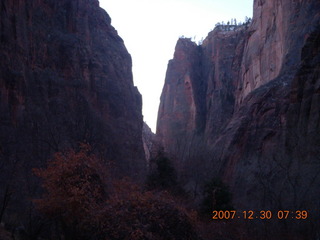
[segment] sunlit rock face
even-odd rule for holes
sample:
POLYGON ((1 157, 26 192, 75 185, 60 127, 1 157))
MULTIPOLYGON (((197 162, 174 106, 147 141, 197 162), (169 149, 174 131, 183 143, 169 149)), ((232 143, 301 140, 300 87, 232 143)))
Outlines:
MULTIPOLYGON (((12 197, 12 201, 23 202, 37 191, 37 184, 32 176, 31 168, 45 166, 52 153, 69 148, 76 148, 82 142, 89 143, 96 154, 106 161, 111 161, 114 167, 113 173, 139 178, 144 176, 145 165, 142 135, 141 95, 132 83, 131 58, 124 45, 123 41, 111 25, 111 19, 105 11, 100 8, 98 0, 33 0, 23 1, 2 0, 0 6, 0 172, 0 199, 2 199, 6 186, 12 188, 19 186, 20 194, 27 198, 12 197)), ((9 208, 20 204, 10 203, 9 208)))
POLYGON ((255 0, 252 23, 235 29, 219 27, 212 31, 199 47, 189 40, 183 39, 178 41, 174 58, 169 63, 158 115, 157 135, 161 140, 165 149, 176 157, 183 175, 188 175, 187 186, 198 186, 197 181, 220 175, 231 187, 236 205, 241 208, 269 206, 278 207, 280 203, 292 208, 299 205, 313 207, 320 190, 315 187, 320 184, 318 176, 319 168, 319 139, 320 135, 319 114, 319 61, 320 1, 261 1, 255 0), (184 83, 191 81, 191 87, 184 83))
POLYGON ((291 1, 254 1, 254 10, 253 21, 248 31, 250 35, 246 43, 241 69, 242 80, 239 84, 239 95, 237 100, 239 104, 250 92, 278 76, 282 66, 283 61, 288 49, 288 46, 285 41, 288 33, 288 27, 290 19, 290 10, 293 6, 291 1))

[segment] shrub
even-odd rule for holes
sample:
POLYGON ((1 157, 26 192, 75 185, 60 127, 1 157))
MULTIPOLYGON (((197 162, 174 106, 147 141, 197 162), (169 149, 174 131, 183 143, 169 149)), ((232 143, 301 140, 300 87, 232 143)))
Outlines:
POLYGON ((145 239, 156 240, 160 240, 164 239, 169 240, 194 240, 198 239, 197 235, 194 229, 191 215, 183 208, 177 206, 172 198, 168 194, 162 193, 142 192, 138 187, 127 181, 120 181, 114 185, 116 190, 111 196, 102 212, 101 219, 101 225, 106 237, 113 240, 140 240, 145 239))
POLYGON ((81 149, 77 152, 70 150, 64 153, 56 153, 51 161, 50 160, 46 169, 34 169, 34 173, 43 180, 43 187, 45 191, 42 198, 34 201, 39 209, 47 216, 52 219, 59 220, 59 224, 63 226, 64 230, 64 234, 68 235, 72 238, 80 238, 76 232, 88 232, 91 226, 92 219, 106 199, 105 170, 94 155, 89 154, 91 148, 87 145, 82 145, 81 149))
POLYGON ((224 184, 221 180, 217 178, 213 178, 213 179, 204 184, 203 198, 200 206, 200 210, 202 214, 206 215, 210 214, 210 217, 213 210, 231 210, 233 209, 232 204, 232 196, 227 185, 224 184))
POLYGON ((156 166, 155 167, 147 178, 147 185, 148 189, 161 189, 159 190, 169 189, 174 187, 177 186, 177 174, 175 169, 172 164, 171 160, 163 155, 164 154, 159 154, 157 158, 154 161, 156 166))
POLYGON ((183 208, 176 205, 173 199, 168 194, 164 193, 143 192, 139 187, 128 180, 113 180, 109 179, 106 183, 105 169, 93 155, 89 153, 90 148, 85 144, 78 152, 70 150, 65 153, 57 153, 45 169, 34 169, 35 174, 43 179, 43 185, 45 192, 42 198, 34 201, 40 210, 47 216, 55 221, 59 220, 59 227, 54 227, 58 231, 62 231, 64 239, 68 239, 77 240, 81 239, 114 240, 158 240, 162 239, 171 240, 194 240, 198 239, 192 224, 192 219, 190 214, 183 208))

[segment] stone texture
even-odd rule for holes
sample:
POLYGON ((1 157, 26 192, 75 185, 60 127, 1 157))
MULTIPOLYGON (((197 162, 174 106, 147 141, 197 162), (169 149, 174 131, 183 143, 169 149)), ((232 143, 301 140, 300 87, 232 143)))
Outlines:
POLYGON ((242 81, 240 81, 239 91, 240 91, 239 95, 237 99, 239 103, 253 90, 273 79, 278 76, 286 53, 287 53, 288 47, 285 40, 288 33, 288 26, 290 19, 290 11, 287 10, 293 8, 292 1, 254 1, 254 10, 253 21, 249 29, 250 36, 247 41, 244 51, 243 60, 241 67, 241 73, 242 81))
POLYGON ((32 0, 28 1, 14 0, 3 0, 0 4, 0 172, 0 201, 4 198, 6 188, 14 191, 8 207, 17 209, 38 192, 39 185, 32 175, 31 168, 45 166, 52 153, 72 147, 76 149, 80 142, 87 142, 102 159, 113 162, 113 174, 130 176, 136 179, 143 178, 145 171, 145 164, 142 140, 142 127, 143 123, 141 111, 142 102, 140 94, 133 84, 131 68, 131 58, 124 45, 123 41, 111 25, 111 19, 105 11, 100 8, 98 0, 32 0), (13 189, 19 189, 18 193, 13 189))
MULTIPOLYGON (((195 188, 199 182, 217 175, 230 185, 234 195, 235 207, 243 209, 269 207, 280 208, 284 206, 292 209, 303 206, 318 210, 317 198, 319 191, 316 186, 320 185, 319 150, 319 38, 320 2, 314 0, 288 1, 269 1, 255 0, 253 19, 251 25, 237 28, 233 31, 226 31, 222 28, 217 28, 209 34, 201 46, 197 46, 197 58, 194 52, 196 47, 180 49, 183 45, 178 40, 176 52, 183 52, 183 59, 177 53, 169 64, 159 110, 157 133, 166 150, 176 157, 182 175, 189 169, 187 185, 195 188), (199 91, 187 91, 185 86, 177 84, 179 77, 192 72, 192 88, 199 91), (191 113, 194 105, 195 107, 195 118, 191 113), (198 100, 185 101, 187 97, 198 100), (172 69, 172 62, 179 67, 172 69), (172 106, 179 106, 174 112, 172 106)), ((192 46, 191 42, 186 46, 192 46)))
POLYGON ((234 111, 234 107, 236 100, 237 84, 238 86, 241 74, 239 71, 239 67, 241 64, 244 48, 248 35, 246 31, 247 27, 246 26, 242 26, 233 31, 226 31, 219 29, 219 28, 210 33, 201 46, 202 50, 202 77, 206 83, 205 92, 206 93, 204 106, 206 115, 205 120, 205 133, 209 136, 215 136, 221 132, 221 130, 225 128, 234 111))
POLYGON ((199 79, 200 55, 200 51, 196 44, 189 39, 180 38, 176 46, 173 60, 169 61, 165 84, 162 92, 159 109, 157 127, 157 134, 165 148, 170 152, 173 152, 175 148, 179 145, 179 141, 184 139, 198 127, 201 125, 201 120, 196 118, 200 115, 201 107, 197 97, 201 90, 195 82, 199 79))
MULTIPOLYGON (((174 57, 169 63, 164 87, 162 92, 158 115, 157 130, 157 135, 166 150, 182 160, 189 158, 190 152, 188 150, 195 140, 197 145, 201 135, 215 136, 224 129, 228 121, 232 116, 234 110, 236 89, 239 79, 239 67, 246 37, 245 26, 242 27, 238 27, 236 31, 225 31, 221 28, 217 28, 209 34, 201 46, 198 46, 189 39, 183 38, 178 40, 175 52, 174 57)), ((209 136, 208 141, 211 141, 209 136)))
MULTIPOLYGON (((220 166, 220 172, 224 178, 233 188, 239 208, 249 206, 258 208, 271 206, 277 208, 281 208, 281 204, 292 209, 303 206, 313 210, 318 209, 317 196, 319 192, 316 187, 320 182, 318 176, 320 171, 318 154, 320 130, 319 125, 319 105, 317 92, 319 77, 319 14, 320 4, 316 1, 301 1, 289 6, 285 0, 281 3, 288 6, 281 11, 286 16, 282 24, 276 26, 284 29, 285 33, 284 44, 286 50, 277 78, 261 77, 267 82, 249 93, 233 116, 228 126, 215 142, 212 148, 215 156, 213 162, 220 166)), ((273 49, 267 45, 266 49, 273 49)))
POLYGON ((151 129, 147 124, 148 123, 144 122, 142 132, 143 147, 144 147, 145 156, 147 163, 147 168, 149 168, 149 164, 150 160, 152 157, 152 150, 156 140, 155 138, 155 134, 153 133, 151 129))

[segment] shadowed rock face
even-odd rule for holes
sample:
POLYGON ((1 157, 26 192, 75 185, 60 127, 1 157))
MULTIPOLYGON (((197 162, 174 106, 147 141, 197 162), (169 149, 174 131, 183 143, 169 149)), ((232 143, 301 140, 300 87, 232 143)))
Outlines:
POLYGON ((173 152, 181 140, 194 131, 201 125, 201 120, 196 118, 199 116, 198 110, 200 102, 198 102, 196 98, 200 93, 201 90, 195 81, 200 80, 200 62, 201 52, 197 45, 188 39, 179 39, 175 50, 174 59, 169 62, 167 72, 165 85, 161 97, 161 101, 159 109, 158 118, 157 133, 160 138, 167 151, 173 152))
MULTIPOLYGON (((3 196, 5 187, 12 189, 18 186, 24 196, 30 197, 37 189, 30 168, 44 166, 53 153, 71 147, 76 149, 80 142, 89 143, 97 154, 103 158, 114 163, 116 173, 120 175, 128 175, 135 178, 143 177, 145 165, 142 141, 142 132, 141 95, 133 85, 131 67, 131 58, 116 31, 110 24, 111 20, 106 12, 100 8, 98 0, 38 0, 22 1, 3 0, 0 4, 0 172, 0 202, 3 196)), ((20 201, 14 195, 11 200, 20 201)))
POLYGON ((269 207, 280 208, 284 206, 292 209, 301 206, 319 209, 317 198, 319 194, 320 175, 319 142, 320 133, 319 120, 319 60, 320 5, 319 1, 255 1, 254 3, 254 11, 252 23, 247 27, 240 27, 233 31, 225 31, 218 27, 210 33, 201 46, 190 48, 192 44, 190 40, 182 39, 188 42, 184 48, 179 39, 175 53, 184 52, 184 58, 178 58, 177 53, 169 63, 159 109, 157 133, 166 150, 176 156, 184 174, 189 167, 189 186, 197 186, 197 181, 219 175, 230 185, 234 194, 235 206, 242 209, 269 207), (191 78, 192 88, 188 89, 186 85, 179 82, 180 76, 186 76, 186 73, 193 73, 191 78), (180 68, 173 68, 173 63, 180 68))

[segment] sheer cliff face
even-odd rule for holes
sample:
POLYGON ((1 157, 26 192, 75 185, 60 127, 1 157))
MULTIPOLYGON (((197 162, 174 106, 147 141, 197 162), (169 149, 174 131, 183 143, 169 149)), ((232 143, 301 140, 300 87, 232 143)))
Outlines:
POLYGON ((52 153, 71 147, 76 148, 81 141, 91 144, 93 150, 103 158, 114 163, 117 173, 134 177, 143 176, 144 162, 144 154, 142 142, 142 130, 141 97, 138 91, 133 85, 131 67, 131 58, 116 31, 110 24, 111 20, 105 11, 100 8, 98 0, 38 0, 22 1, 2 0, 0 6, 0 166, 1 176, 1 190, 6 186, 21 185, 22 192, 26 191, 25 197, 33 193, 29 184, 32 180, 31 167, 43 166, 52 153), (19 183, 19 178, 25 178, 23 183, 19 183))
POLYGON ((245 45, 243 60, 241 67, 241 73, 242 81, 239 82, 239 95, 237 99, 239 103, 253 90, 278 76, 286 53, 288 49, 285 41, 289 23, 291 11, 290 10, 293 6, 292 1, 254 1, 254 10, 253 21, 248 31, 250 35, 245 45))
POLYGON ((284 64, 289 64, 284 60, 291 54, 291 63, 299 63, 300 52, 303 45, 303 39, 310 30, 312 25, 316 24, 317 12, 311 7, 317 4, 313 1, 291 1, 287 0, 281 1, 276 1, 254 0, 253 22, 248 30, 249 36, 244 48, 244 52, 240 72, 241 81, 239 81, 237 97, 237 104, 240 104, 249 93, 277 77, 282 69, 284 64))
POLYGON ((244 42, 243 39, 245 34, 244 27, 234 32, 225 32, 220 29, 214 30, 204 41, 202 46, 198 46, 189 39, 179 39, 176 46, 174 58, 169 62, 166 77, 165 84, 162 92, 158 116, 157 130, 157 134, 163 145, 167 151, 180 155, 183 159, 188 157, 186 149, 190 147, 190 139, 200 135, 205 131, 211 134, 217 134, 226 124, 225 119, 230 118, 233 112, 233 107, 235 100, 234 94, 237 84, 239 71, 238 67, 241 60, 244 42))
POLYGON ((184 164, 184 170, 190 168, 190 162, 196 161, 189 173, 190 181, 196 182, 199 176, 192 176, 202 164, 206 166, 200 171, 202 180, 219 174, 231 187, 237 207, 249 208, 267 206, 282 207, 277 205, 281 203, 293 208, 299 205, 310 206, 319 194, 316 186, 320 184, 319 171, 319 138, 320 134, 319 117, 319 39, 320 1, 261 1, 255 0, 254 5, 254 13, 252 23, 248 26, 243 26, 229 32, 217 27, 197 49, 198 56, 194 58, 194 51, 182 47, 180 39, 177 44, 177 48, 183 48, 185 57, 193 64, 187 64, 175 55, 169 64, 159 110, 157 133, 167 151, 177 156, 178 161, 185 161, 188 157, 193 159, 184 164), (180 66, 184 73, 193 72, 192 87, 188 93, 186 85, 180 84, 177 77, 181 72, 172 72, 172 62, 180 66), (193 109, 195 116, 180 120, 176 117, 181 115, 180 109, 193 109), (205 157, 195 158, 191 156, 190 151, 199 156, 204 152, 209 152, 205 157), (192 105, 184 100, 186 96, 178 96, 187 92, 192 105), (183 122, 184 127, 174 127, 183 122), (175 109, 169 106, 181 106, 175 109), (179 152, 180 147, 185 150, 179 152))
POLYGON ((198 109, 196 100, 197 92, 195 81, 200 79, 198 67, 200 67, 200 53, 196 44, 186 39, 180 39, 178 42, 175 50, 174 59, 169 62, 166 78, 165 86, 164 86, 159 109, 157 134, 163 139, 163 143, 169 151, 174 150, 180 140, 185 138, 188 134, 194 130, 199 123, 198 123, 196 118, 198 109), (167 126, 164 128, 161 126, 167 126))

